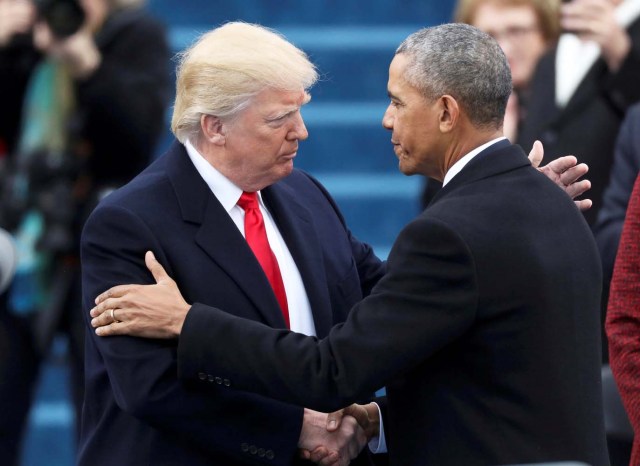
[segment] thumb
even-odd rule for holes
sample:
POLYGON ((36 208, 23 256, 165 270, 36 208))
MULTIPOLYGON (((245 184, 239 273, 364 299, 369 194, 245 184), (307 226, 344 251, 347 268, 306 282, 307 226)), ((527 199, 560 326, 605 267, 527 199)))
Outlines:
POLYGON ((327 431, 331 432, 336 431, 339 427, 344 414, 343 415, 344 410, 339 410, 328 414, 327 421, 327 431))
POLYGON ((160 283, 170 278, 160 263, 156 259, 152 251, 147 251, 145 255, 145 263, 148 269, 152 274, 157 283, 160 283))
POLYGON ((538 168, 543 159, 544 153, 544 149, 542 143, 538 140, 536 140, 533 145, 528 157, 531 163, 534 168, 538 168))

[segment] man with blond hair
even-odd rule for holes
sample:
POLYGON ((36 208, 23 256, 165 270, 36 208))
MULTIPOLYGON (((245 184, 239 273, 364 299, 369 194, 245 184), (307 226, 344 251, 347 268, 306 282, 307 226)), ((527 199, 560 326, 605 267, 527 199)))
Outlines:
MULTIPOLYGON (((292 168, 299 142, 308 137, 299 109, 309 100, 307 91, 317 79, 316 70, 302 51, 267 29, 243 23, 229 23, 206 34, 181 56, 177 77, 177 92, 171 128, 179 141, 127 186, 107 197, 86 224, 82 246, 84 306, 86 318, 97 294, 120 282, 153 282, 143 260, 144 251, 152 248, 172 272, 190 301, 243 310, 238 314, 276 328, 288 328, 309 335, 325 336, 330 327, 344 320, 350 307, 368 293, 385 269, 369 247, 352 237, 332 199, 316 180, 292 168), (257 218, 259 226, 245 222, 257 218)), ((91 332, 86 341, 86 390, 78 464, 83 465, 224 465, 255 464, 292 465, 300 448, 311 450, 321 444, 338 453, 343 465, 356 456, 364 445, 364 434, 353 420, 336 434, 326 433, 326 414, 229 388, 229 380, 199 373, 196 384, 179 383, 176 364, 177 353, 190 350, 173 342, 125 337, 105 341, 91 332)))

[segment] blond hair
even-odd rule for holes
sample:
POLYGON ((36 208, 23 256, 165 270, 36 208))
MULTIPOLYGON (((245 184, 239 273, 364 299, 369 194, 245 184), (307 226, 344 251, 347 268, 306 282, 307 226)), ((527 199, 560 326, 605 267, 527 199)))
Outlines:
POLYGON ((560 18, 560 0, 458 0, 454 14, 454 21, 474 25, 474 19, 477 9, 483 4, 492 4, 501 7, 511 7, 530 6, 534 11, 538 21, 540 30, 545 41, 549 45, 556 41, 561 33, 560 18))
POLYGON ((279 34, 262 26, 238 22, 231 22, 202 35, 191 47, 179 55, 179 63, 177 69, 176 95, 171 128, 177 139, 183 143, 192 136, 197 139, 201 133, 200 120, 202 115, 213 115, 225 120, 231 120, 247 107, 254 96, 266 88, 285 90, 309 89, 316 81, 318 77, 315 67, 308 59, 305 53, 287 41, 279 34))

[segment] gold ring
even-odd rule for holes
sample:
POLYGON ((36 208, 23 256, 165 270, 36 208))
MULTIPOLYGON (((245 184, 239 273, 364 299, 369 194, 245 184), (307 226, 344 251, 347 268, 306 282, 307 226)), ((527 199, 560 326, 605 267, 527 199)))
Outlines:
POLYGON ((112 308, 110 311, 110 314, 113 321, 113 323, 120 323, 121 321, 116 318, 115 313, 115 309, 112 308))

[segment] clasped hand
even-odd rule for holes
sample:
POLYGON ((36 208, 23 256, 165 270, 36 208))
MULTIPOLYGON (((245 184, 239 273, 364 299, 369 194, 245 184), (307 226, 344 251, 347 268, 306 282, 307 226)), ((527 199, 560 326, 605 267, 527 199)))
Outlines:
POLYGON ((379 420, 378 409, 375 404, 371 403, 367 405, 359 405, 355 404, 334 413, 327 414, 305 409, 299 444, 301 457, 323 466, 346 466, 355 458, 366 445, 370 439, 378 435, 379 429, 379 420))

